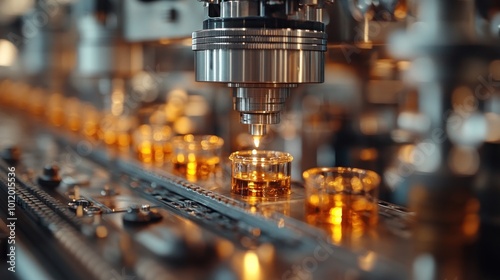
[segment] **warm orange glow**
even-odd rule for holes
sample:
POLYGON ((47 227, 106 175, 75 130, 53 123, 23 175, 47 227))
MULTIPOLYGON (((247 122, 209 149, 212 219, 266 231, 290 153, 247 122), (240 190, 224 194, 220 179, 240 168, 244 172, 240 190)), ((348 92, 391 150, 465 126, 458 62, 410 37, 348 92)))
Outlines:
POLYGON ((108 145, 117 147, 123 150, 128 149, 132 143, 131 130, 133 128, 135 119, 131 117, 123 116, 116 117, 109 113, 100 121, 99 125, 100 131, 99 129, 98 135, 101 140, 108 145))
POLYGON ((405 19, 407 15, 408 9, 406 1, 398 1, 398 3, 396 7, 394 13, 394 17, 395 15, 396 19, 401 20, 405 19))
POLYGON ((331 208, 329 212, 329 216, 327 222, 328 222, 335 225, 340 225, 342 222, 342 208, 341 206, 339 207, 335 207, 331 208))
POLYGON ((255 280, 262 279, 261 267, 260 266, 259 260, 257 254, 253 251, 249 251, 245 253, 243 260, 243 272, 242 279, 247 280, 255 280))
POLYGON ((145 163, 151 163, 153 160, 152 154, 152 150, 151 143, 148 141, 144 141, 142 142, 137 144, 138 153, 139 159, 140 160, 145 163))
POLYGON ((31 114, 35 116, 39 116, 43 115, 45 99, 44 93, 42 89, 37 88, 33 88, 30 93, 30 97, 28 106, 28 110, 31 114))
POLYGON ((253 138, 254 144, 256 148, 259 148, 260 144, 261 136, 253 136, 253 138))
POLYGON ((74 189, 74 195, 73 199, 77 200, 78 199, 80 198, 80 188, 77 186, 75 186, 74 189))
POLYGON ((180 154, 173 158, 174 170, 179 173, 186 176, 189 181, 196 181, 199 179, 206 179, 216 172, 219 167, 220 160, 218 156, 208 157, 201 157, 197 156, 193 153, 189 153, 187 156, 180 154))
POLYGON ((0 39, 0 66, 9 66, 13 65, 16 59, 17 55, 17 50, 16 46, 9 41, 4 39, 0 39))
POLYGON ((476 199, 470 199, 467 204, 465 209, 465 213, 464 220, 462 225, 462 229, 464 233, 464 234, 467 238, 471 238, 475 237, 478 231, 480 223, 479 215, 478 214, 480 206, 479 201, 476 199))
POLYGON ((47 106, 48 113, 47 111, 49 121, 52 125, 57 126, 62 126, 64 122, 64 115, 63 106, 64 98, 61 94, 57 93, 53 93, 49 98, 48 107, 47 106))
POLYGON ((130 146, 131 142, 131 137, 128 131, 122 131, 118 133, 117 142, 118 146, 121 148, 127 148, 130 146))
POLYGON ((362 149, 360 153, 360 159, 364 161, 369 161, 374 160, 378 157, 378 153, 376 149, 372 148, 365 148, 367 149, 362 149))
POLYGON ((116 140, 116 135, 114 131, 103 131, 101 137, 104 142, 108 145, 112 145, 115 144, 116 140))
POLYGON ((485 115, 488 126, 488 130, 486 138, 487 143, 488 142, 493 142, 500 141, 500 129, 496 129, 500 126, 500 115, 492 112, 486 112, 485 115))
POLYGON ((377 256, 374 252, 371 251, 367 253, 365 254, 367 255, 361 256, 358 259, 358 263, 361 269, 368 271, 372 270, 374 267, 377 256))
POLYGON ((275 259, 275 248, 272 244, 268 243, 264 243, 257 248, 257 254, 261 263, 268 264, 272 264, 275 259))
POLYGON ((339 193, 337 194, 313 194, 308 197, 306 207, 306 221, 310 224, 317 226, 323 229, 327 232, 334 243, 340 245, 348 245, 354 247, 358 246, 362 236, 369 231, 371 227, 377 222, 375 203, 360 195, 351 195, 339 193))
POLYGON ((133 132, 133 143, 139 160, 145 163, 155 163, 161 165, 163 164, 167 156, 171 155, 172 149, 171 144, 167 142, 171 135, 171 127, 159 125, 154 126, 148 125, 141 125, 133 132))
POLYGON ((98 128, 99 128, 98 124, 96 121, 90 120, 88 120, 84 123, 83 128, 83 134, 89 138, 94 139, 97 137, 98 128))
POLYGON ((108 236, 108 231, 106 227, 102 225, 96 227, 96 236, 99 238, 104 238, 108 236))
POLYGON ((154 143, 152 147, 153 149, 153 157, 155 162, 157 163, 161 163, 164 161, 165 157, 165 153, 163 145, 160 143, 154 143))
POLYGON ((114 79, 112 85, 113 83, 113 90, 111 94, 111 114, 115 116, 119 116, 123 114, 124 106, 125 95, 124 90, 124 84, 123 80, 119 79, 114 79))
POLYGON ((65 119, 66 123, 65 124, 68 129, 74 132, 79 131, 80 129, 81 124, 80 107, 80 102, 79 100, 75 98, 71 98, 66 101, 65 108, 65 119))
POLYGON ((342 238, 343 236, 342 231, 343 233, 342 227, 340 224, 338 225, 332 225, 330 229, 331 232, 330 237, 335 244, 340 245, 342 242, 342 238))
POLYGON ((77 206, 76 212, 76 216, 78 217, 82 217, 83 215, 83 206, 79 205, 80 206, 77 206))
POLYGON ((189 135, 179 136, 172 139, 169 148, 172 148, 171 160, 173 164, 173 168, 175 172, 186 177, 190 181, 195 181, 208 179, 217 173, 220 168, 220 150, 224 141, 219 137, 210 135, 200 136, 189 135))
POLYGON ((231 242, 224 240, 219 240, 216 244, 216 250, 219 257, 221 257, 221 259, 224 259, 229 257, 233 254, 234 250, 234 246, 231 242))

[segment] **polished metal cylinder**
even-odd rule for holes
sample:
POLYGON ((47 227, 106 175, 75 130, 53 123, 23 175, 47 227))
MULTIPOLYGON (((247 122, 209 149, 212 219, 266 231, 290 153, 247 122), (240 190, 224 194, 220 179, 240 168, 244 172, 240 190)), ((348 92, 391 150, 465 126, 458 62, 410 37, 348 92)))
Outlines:
MULTIPOLYGON (((286 100, 290 94, 290 89, 278 87, 274 88, 236 87, 233 92, 233 101, 234 109, 240 112, 240 121, 242 124, 257 125, 261 125, 276 124, 280 122, 279 112, 284 108, 286 100)), ((253 135, 263 135, 266 133, 265 126, 263 130, 258 130, 251 126, 249 131, 253 135)))
POLYGON ((324 78, 324 53, 326 49, 326 34, 322 32, 303 30, 273 29, 218 29, 197 31, 193 33, 193 48, 195 55, 196 79, 198 81, 232 83, 253 83, 276 84, 321 83, 324 78))
POLYGON ((264 135, 266 130, 254 129, 252 125, 266 125, 279 123, 280 119, 279 115, 290 93, 290 88, 302 83, 322 83, 324 78, 324 53, 326 49, 326 34, 320 31, 310 30, 295 30, 283 28, 278 29, 238 28, 216 28, 198 31, 193 33, 193 49, 195 53, 195 71, 197 81, 216 82, 227 83, 229 87, 234 87, 233 96, 234 109, 240 112, 240 123, 251 125, 249 132, 253 135, 264 135))
POLYGON ((277 84, 283 83, 287 84, 312 83, 318 83, 323 82, 324 72, 324 54, 317 51, 289 50, 279 50, 275 49, 263 50, 258 49, 254 50, 236 49, 214 49, 210 50, 197 51, 195 57, 196 77, 197 81, 233 83, 248 83, 277 84))
POLYGON ((250 1, 225 1, 220 4, 221 11, 221 16, 225 18, 232 18, 237 17, 252 16, 257 15, 259 7, 258 2, 254 1, 250 1))
POLYGON ((289 88, 253 88, 239 87, 235 89, 233 96, 234 100, 234 109, 243 112, 249 111, 254 112, 267 112, 280 111, 283 107, 286 100, 289 95, 289 88))
MULTIPOLYGON (((249 130, 251 134, 251 135, 259 137, 264 135, 267 133, 267 126, 259 124, 252 124, 249 126, 249 130)), ((259 140, 261 139, 257 138, 257 141, 261 141, 259 140)), ((258 146, 258 144, 255 145, 258 146)))
MULTIPOLYGON (((290 92, 290 88, 303 83, 321 83, 324 79, 324 57, 327 42, 322 21, 322 0, 313 0, 305 2, 294 1, 276 2, 241 0, 219 1, 220 13, 214 12, 208 14, 210 18, 204 21, 204 29, 193 33, 192 38, 192 48, 195 52, 195 73, 197 81, 226 83, 230 87, 236 88, 233 92, 234 109, 240 112, 240 123, 251 125, 248 132, 255 136, 262 136, 265 132, 266 125, 279 123, 279 115, 290 92)), ((210 5, 214 2, 206 1, 210 5)))

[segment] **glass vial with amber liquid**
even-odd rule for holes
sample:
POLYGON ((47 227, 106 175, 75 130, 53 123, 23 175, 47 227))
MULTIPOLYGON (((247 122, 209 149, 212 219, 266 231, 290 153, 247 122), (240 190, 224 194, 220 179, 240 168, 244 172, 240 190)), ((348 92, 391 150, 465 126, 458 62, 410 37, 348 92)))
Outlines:
POLYGON ((231 154, 229 158, 232 161, 231 166, 231 192, 237 194, 244 196, 265 197, 279 197, 291 194, 291 164, 293 157, 287 153, 276 151, 267 151, 249 150, 247 151, 238 151, 231 154))

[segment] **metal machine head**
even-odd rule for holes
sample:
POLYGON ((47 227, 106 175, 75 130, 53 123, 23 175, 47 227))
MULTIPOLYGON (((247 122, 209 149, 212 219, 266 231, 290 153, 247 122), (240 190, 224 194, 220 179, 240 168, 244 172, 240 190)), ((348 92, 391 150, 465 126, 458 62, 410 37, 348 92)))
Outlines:
POLYGON ((326 49, 326 35, 322 21, 322 10, 325 0, 220 0, 205 0, 207 18, 203 24, 203 30, 194 32, 192 49, 195 51, 196 81, 217 82, 225 83, 233 89, 233 108, 240 112, 240 122, 249 125, 249 133, 260 138, 267 133, 267 125, 280 123, 280 111, 284 108, 285 102, 290 93, 290 89, 302 83, 321 83, 324 79, 324 53, 326 49))

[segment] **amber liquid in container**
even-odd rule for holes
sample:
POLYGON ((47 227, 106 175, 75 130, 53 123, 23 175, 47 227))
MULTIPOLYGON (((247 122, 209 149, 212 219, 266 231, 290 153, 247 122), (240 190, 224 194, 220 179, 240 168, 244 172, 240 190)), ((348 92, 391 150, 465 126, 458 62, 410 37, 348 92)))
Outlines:
POLYGON ((135 125, 135 118, 132 116, 121 115, 117 116, 107 113, 102 115, 102 118, 99 124, 99 128, 98 135, 99 139, 109 146, 112 146, 124 151, 129 149, 132 141, 131 131, 135 125))
POLYGON ((93 139, 96 140, 98 139, 100 115, 99 111, 92 105, 90 104, 84 104, 83 107, 82 123, 81 132, 83 135, 89 139, 93 139))
POLYGON ((171 146, 170 139, 172 135, 172 131, 170 127, 165 125, 146 125, 144 124, 135 129, 133 136, 133 141, 136 154, 138 158, 141 162, 162 164, 171 155, 171 146))
POLYGON ((220 169, 219 158, 217 157, 213 157, 209 158, 196 158, 189 160, 178 161, 174 162, 173 167, 175 172, 181 174, 194 178, 205 179, 215 172, 220 169))
POLYGON ((340 168, 315 168, 305 171, 303 175, 305 180, 306 196, 305 210, 307 223, 323 229, 329 234, 333 242, 340 244, 348 243, 352 245, 377 224, 378 218, 378 187, 380 179, 377 174, 371 171, 351 168, 340 168))
POLYGON ((306 201, 306 218, 308 223, 326 229, 329 234, 336 243, 346 239, 355 239, 360 237, 377 222, 377 218, 376 214, 377 204, 369 201, 361 195, 330 194, 322 196, 314 196, 306 201))
POLYGON ((64 112, 63 108, 64 104, 64 98, 62 94, 56 93, 52 93, 48 98, 48 102, 46 112, 49 123, 55 126, 59 127, 63 125, 64 123, 64 112))
POLYGON ((287 176, 281 173, 272 175, 269 175, 263 172, 262 173, 254 172, 249 174, 247 173, 239 173, 232 177, 232 189, 233 193, 237 193, 244 196, 255 196, 259 197, 278 196, 282 196, 290 194, 290 176, 287 176))
POLYGON ((275 151, 261 151, 254 150, 250 151, 238 151, 231 154, 229 158, 232 162, 231 167, 232 180, 231 181, 231 192, 237 194, 244 196, 265 197, 277 197, 286 196, 291 193, 291 173, 291 164, 293 157, 287 153, 275 151))
POLYGON ((65 100, 64 109, 65 127, 71 131, 76 132, 80 130, 82 124, 81 123, 82 114, 81 109, 81 103, 78 99, 74 98, 69 98, 65 100))
POLYGON ((217 174, 220 170, 220 159, 222 148, 224 142, 223 139, 214 135, 193 135, 189 134, 187 135, 174 137, 171 142, 172 146, 172 163, 174 173, 185 177, 191 181, 206 180, 217 174))

